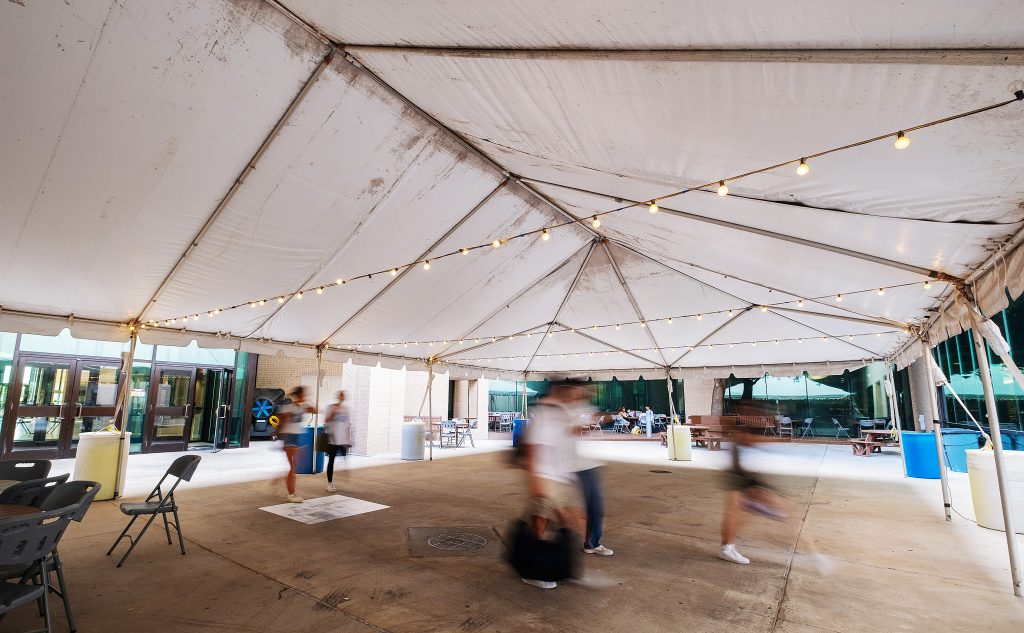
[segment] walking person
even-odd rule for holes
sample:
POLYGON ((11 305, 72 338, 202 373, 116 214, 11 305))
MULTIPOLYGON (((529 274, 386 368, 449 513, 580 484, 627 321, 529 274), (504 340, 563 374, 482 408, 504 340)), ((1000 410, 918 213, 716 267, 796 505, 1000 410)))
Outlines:
POLYGON ((300 503, 305 500, 296 493, 296 475, 298 454, 305 437, 305 430, 311 414, 316 414, 316 408, 306 401, 305 389, 301 386, 297 386, 289 393, 291 402, 281 407, 281 412, 287 417, 279 433, 283 442, 285 455, 288 461, 289 470, 286 479, 287 496, 286 500, 291 503, 300 503))
POLYGON ((331 405, 327 412, 325 423, 325 432, 328 443, 325 452, 328 458, 326 473, 327 482, 326 491, 332 493, 337 491, 333 482, 334 468, 336 455, 340 454, 346 461, 346 474, 347 472, 347 456, 352 445, 352 430, 348 408, 345 404, 346 396, 345 391, 338 391, 336 402, 331 405))
MULTIPOLYGON (((583 551, 588 554, 611 556, 614 552, 600 543, 603 534, 604 500, 602 484, 603 463, 583 456, 577 456, 576 475, 581 487, 585 510, 585 526, 583 551)), ((579 417, 592 415, 595 409, 591 402, 591 391, 586 387, 579 387, 575 390, 573 407, 579 417)))

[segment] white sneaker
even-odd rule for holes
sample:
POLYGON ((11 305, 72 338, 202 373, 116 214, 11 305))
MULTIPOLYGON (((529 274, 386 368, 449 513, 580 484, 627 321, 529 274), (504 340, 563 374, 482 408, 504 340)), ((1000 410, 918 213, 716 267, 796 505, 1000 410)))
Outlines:
POLYGON ((290 503, 301 503, 305 500, 302 497, 296 494, 290 494, 286 497, 286 501, 290 503))
POLYGON ((326 491, 332 493, 337 492, 337 489, 333 482, 328 482, 326 487, 326 491))
POLYGON ((552 589, 556 587, 557 583, 553 581, 547 581, 537 580, 522 578, 522 582, 523 582, 529 585, 543 589, 552 589))
POLYGON ((718 555, 719 558, 728 561, 743 565, 749 564, 750 560, 740 554, 731 543, 727 545, 723 545, 718 555))
POLYGON ((584 548, 584 552, 588 554, 593 554, 605 556, 611 556, 614 554, 614 550, 609 549, 602 545, 599 545, 595 548, 584 548))

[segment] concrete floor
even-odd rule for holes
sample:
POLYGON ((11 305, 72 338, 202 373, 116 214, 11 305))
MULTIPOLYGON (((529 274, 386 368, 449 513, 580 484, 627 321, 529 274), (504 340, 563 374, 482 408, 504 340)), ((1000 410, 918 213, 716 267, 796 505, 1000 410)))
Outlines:
MULTIPOLYGON (((502 532, 524 503, 521 472, 506 466, 505 442, 478 442, 478 450, 435 451, 436 462, 399 462, 395 457, 355 459, 347 476, 338 476, 340 493, 387 505, 390 509, 307 526, 257 509, 281 501, 281 485, 267 479, 280 473, 281 455, 266 445, 205 456, 193 483, 180 496, 188 556, 167 545, 161 531, 152 531, 121 570, 103 553, 124 524, 114 502, 97 503, 82 524, 73 524, 61 545, 80 631, 397 631, 631 631, 773 631, 795 633, 866 631, 1022 631, 1024 602, 1011 596, 1004 534, 983 529, 960 517, 943 522, 938 482, 903 479, 896 453, 856 459, 845 446, 777 444, 756 459, 759 468, 772 472, 795 506, 796 520, 787 525, 752 517, 741 531, 738 546, 753 562, 745 567, 715 559, 722 502, 715 471, 728 455, 696 449, 693 463, 667 462, 664 448, 652 443, 583 442, 580 450, 609 461, 605 476, 607 507, 606 544, 617 551, 611 558, 587 557, 584 581, 545 592, 522 584, 493 548, 478 556, 411 556, 407 528, 476 527, 502 532), (812 539, 834 565, 824 576, 806 551, 812 539)), ((133 456, 129 469, 128 491, 147 490, 174 455, 133 456)), ((37 624, 33 609, 25 607, 3 621, 2 630, 22 631, 37 624)), ((970 517, 970 499, 965 476, 953 477, 956 510, 970 517)), ((301 477, 298 491, 308 498, 324 495, 322 475, 301 477)), ((55 605, 57 630, 67 630, 61 608, 55 605)))

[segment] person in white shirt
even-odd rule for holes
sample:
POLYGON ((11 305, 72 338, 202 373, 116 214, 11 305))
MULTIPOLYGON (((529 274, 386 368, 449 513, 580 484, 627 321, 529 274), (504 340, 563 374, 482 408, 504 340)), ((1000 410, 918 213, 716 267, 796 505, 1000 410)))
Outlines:
POLYGON ((641 418, 645 428, 647 438, 652 438, 653 424, 655 419, 655 415, 650 406, 645 406, 645 410, 642 415, 641 418))
MULTIPOLYGON (((599 461, 577 455, 576 474, 584 500, 586 521, 583 551, 588 554, 611 556, 614 552, 600 543, 603 531, 604 501, 601 480, 604 464, 599 461)), ((576 400, 572 405, 579 415, 591 418, 596 408, 592 405, 590 389, 580 387, 575 393, 576 400)))
POLYGON ((284 445, 284 449, 289 465, 289 470, 286 477, 287 501, 293 503, 301 503, 304 499, 296 493, 296 480, 297 458, 310 414, 316 413, 316 408, 308 403, 305 398, 305 389, 301 386, 296 386, 290 394, 291 402, 281 407, 281 412, 284 416, 285 420, 279 432, 284 445))
POLYGON ((328 458, 326 473, 327 483, 326 492, 336 492, 337 490, 333 482, 335 459, 336 455, 340 454, 347 460, 347 456, 352 443, 352 429, 349 412, 345 402, 346 396, 344 391, 338 391, 337 400, 328 410, 325 422, 325 431, 327 435, 328 447, 325 452, 328 458))

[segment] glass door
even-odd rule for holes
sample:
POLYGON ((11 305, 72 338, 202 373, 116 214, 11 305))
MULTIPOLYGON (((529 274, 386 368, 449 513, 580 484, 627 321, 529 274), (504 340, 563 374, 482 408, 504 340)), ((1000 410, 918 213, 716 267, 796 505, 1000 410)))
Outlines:
POLYGON ((143 450, 156 451, 178 451, 185 450, 187 446, 187 434, 189 430, 194 405, 196 369, 192 367, 177 367, 156 365, 153 370, 146 428, 143 440, 143 450))
POLYGON ((80 433, 98 431, 111 424, 114 420, 120 377, 120 363, 112 361, 97 361, 77 360, 74 375, 78 381, 74 392, 76 397, 74 407, 69 448, 72 453, 77 447, 80 433))
POLYGON ((189 448, 224 448, 227 444, 228 422, 230 418, 233 371, 229 369, 211 368, 198 368, 196 372, 197 378, 196 382, 195 409, 189 434, 189 448))
POLYGON ((51 359, 28 357, 20 357, 15 367, 13 393, 17 395, 12 404, 11 415, 12 424, 8 424, 6 442, 10 452, 25 458, 61 458, 61 444, 63 424, 68 408, 68 397, 74 359, 51 359))

